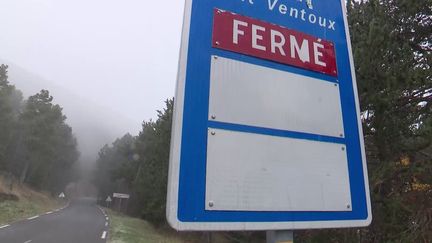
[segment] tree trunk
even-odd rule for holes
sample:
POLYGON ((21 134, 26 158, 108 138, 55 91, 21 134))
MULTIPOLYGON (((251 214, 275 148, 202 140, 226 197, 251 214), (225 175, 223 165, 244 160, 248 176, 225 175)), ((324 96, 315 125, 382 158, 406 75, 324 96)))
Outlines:
POLYGON ((21 184, 25 182, 27 175, 29 167, 29 163, 30 164, 28 160, 26 160, 25 165, 21 173, 20 180, 20 182, 21 184))

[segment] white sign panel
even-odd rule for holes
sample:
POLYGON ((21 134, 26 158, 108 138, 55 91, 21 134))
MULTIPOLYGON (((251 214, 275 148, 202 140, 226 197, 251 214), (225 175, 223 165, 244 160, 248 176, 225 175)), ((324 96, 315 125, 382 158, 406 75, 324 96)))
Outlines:
POLYGON ((209 120, 221 121, 229 123, 247 125, 251 126, 324 135, 338 137, 343 137, 344 132, 341 107, 341 103, 338 84, 327 82, 314 78, 264 67, 221 57, 213 56, 211 63, 209 114, 209 120))
POLYGON ((265 135, 259 135, 215 129, 210 129, 207 150, 206 204, 206 210, 235 211, 351 211, 351 199, 345 146, 333 143, 327 143, 265 135))
POLYGON ((126 199, 130 198, 130 195, 129 194, 117 193, 113 193, 113 198, 119 198, 126 199))

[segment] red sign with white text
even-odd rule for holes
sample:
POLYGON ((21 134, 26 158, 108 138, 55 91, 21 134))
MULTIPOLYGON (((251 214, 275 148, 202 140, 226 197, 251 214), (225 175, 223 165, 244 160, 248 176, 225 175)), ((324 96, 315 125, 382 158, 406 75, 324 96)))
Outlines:
POLYGON ((333 76, 337 76, 337 72, 335 56, 335 51, 333 43, 310 35, 283 27, 233 13, 215 8, 214 12, 213 33, 212 47, 252 56, 298 67, 322 73, 333 76))

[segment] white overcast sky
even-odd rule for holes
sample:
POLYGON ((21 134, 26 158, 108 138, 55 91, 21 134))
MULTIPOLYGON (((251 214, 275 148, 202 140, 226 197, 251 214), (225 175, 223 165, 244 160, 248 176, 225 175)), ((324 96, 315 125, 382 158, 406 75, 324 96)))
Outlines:
MULTIPOLYGON (((155 117, 155 110, 163 107, 163 101, 174 95, 183 11, 184 1, 115 0, 0 0, 0 59, 48 81, 44 87, 58 92, 52 92, 58 103, 65 107, 65 113, 69 111, 70 123, 78 123, 79 116, 89 124, 104 126, 120 132, 112 136, 120 136, 121 132, 128 131, 136 135, 141 127, 141 122, 155 117), (74 98, 64 99, 65 93, 80 99, 77 103, 90 102, 89 107, 99 107, 93 110, 75 113, 81 108, 74 107, 74 98), (89 120, 85 113, 100 114, 100 119, 89 120), (112 112, 111 116, 103 116, 108 112, 112 112)), ((17 87, 25 91, 25 80, 17 80, 21 82, 17 87)), ((89 132, 90 125, 86 129, 78 130, 77 133, 89 132)), ((70 124, 79 127, 83 124, 70 124)))

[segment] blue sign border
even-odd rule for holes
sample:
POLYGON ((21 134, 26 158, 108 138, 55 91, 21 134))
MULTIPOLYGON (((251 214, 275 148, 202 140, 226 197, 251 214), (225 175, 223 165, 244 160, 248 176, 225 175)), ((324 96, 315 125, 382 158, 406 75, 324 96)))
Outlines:
MULTIPOLYGON (((350 59, 350 54, 346 37, 344 18, 341 2, 337 0, 314 1, 314 10, 307 10, 317 15, 336 21, 336 30, 331 30, 280 14, 277 9, 269 12, 266 0, 255 0, 253 5, 241 0, 193 0, 192 5, 186 71, 181 143, 180 152, 180 166, 178 186, 177 218, 181 222, 197 223, 202 222, 298 222, 356 220, 365 220, 370 217, 368 207, 368 197, 366 188, 362 152, 361 139, 359 135, 358 119, 356 98, 354 92, 350 59), (352 211, 346 212, 287 212, 205 211, 206 165, 206 152, 208 128, 222 128, 229 130, 240 130, 245 132, 260 133, 277 136, 284 136, 345 144, 347 148, 350 185, 352 201, 352 211), (331 82, 339 83, 341 98, 345 137, 332 139, 327 137, 261 128, 256 128, 238 125, 222 124, 216 122, 208 121, 208 111, 210 80, 210 63, 212 54, 219 56, 316 78, 331 82), (213 8, 218 8, 279 25, 331 41, 335 44, 338 77, 333 77, 319 73, 218 49, 212 48, 212 34, 213 8)), ((288 6, 306 10, 306 3, 292 0, 279 0, 288 6)))

